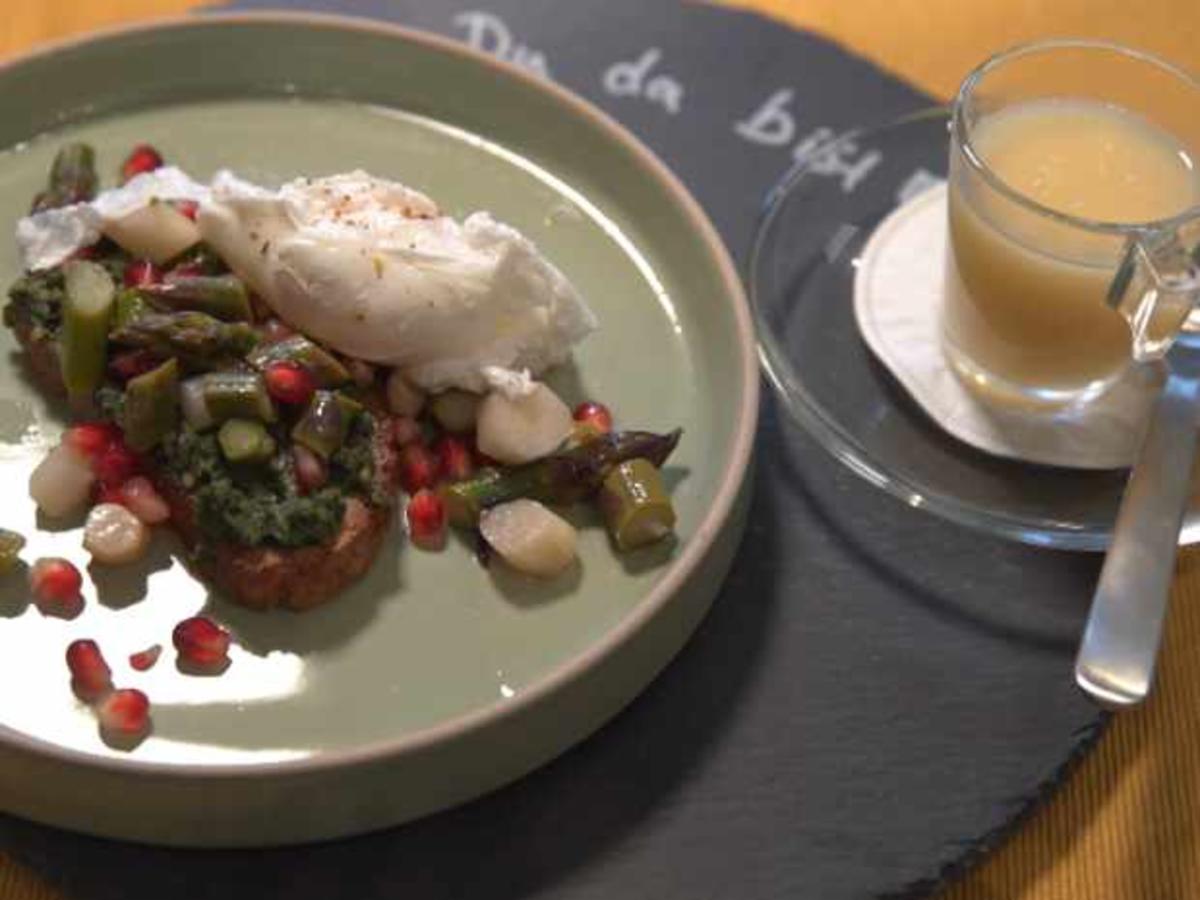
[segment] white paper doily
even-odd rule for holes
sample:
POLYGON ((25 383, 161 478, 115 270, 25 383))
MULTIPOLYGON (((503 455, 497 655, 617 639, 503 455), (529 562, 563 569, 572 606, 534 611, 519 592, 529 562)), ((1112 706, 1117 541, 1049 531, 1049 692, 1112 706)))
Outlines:
POLYGON ((946 213, 947 190, 944 183, 920 194, 892 212, 871 235, 858 262, 854 287, 854 307, 858 328, 869 347, 916 401, 945 431, 974 447, 999 456, 1050 465, 1086 469, 1107 469, 1129 466, 1134 459, 1150 409, 1163 381, 1162 366, 1132 366, 1108 391, 1088 404, 1051 414, 999 409, 985 405, 962 384, 945 359, 941 345, 944 263, 947 250, 946 213))

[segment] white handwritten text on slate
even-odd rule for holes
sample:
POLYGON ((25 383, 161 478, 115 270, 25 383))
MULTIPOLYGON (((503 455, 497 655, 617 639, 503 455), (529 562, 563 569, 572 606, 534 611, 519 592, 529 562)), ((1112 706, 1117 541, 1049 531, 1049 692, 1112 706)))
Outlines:
MULTIPOLYGON (((791 108, 795 92, 790 88, 781 88, 772 92, 754 109, 733 124, 733 131, 745 141, 762 147, 777 148, 789 147, 793 165, 807 165, 810 172, 818 176, 838 178, 842 192, 852 193, 883 161, 882 151, 872 148, 860 148, 852 138, 838 138, 833 129, 821 125, 797 139, 797 119, 791 108)), ((603 73, 600 80, 603 91, 610 96, 638 98, 659 107, 672 116, 682 111, 686 91, 680 80, 662 70, 663 52, 659 47, 648 47, 635 57, 615 61, 603 73)), ((464 32, 464 39, 470 46, 548 78, 552 77, 545 54, 522 43, 502 18, 485 10, 470 10, 454 15, 453 24, 464 32)))
POLYGON ((659 104, 670 114, 677 115, 682 108, 684 89, 678 80, 666 74, 651 74, 662 57, 662 50, 656 46, 645 50, 636 60, 616 62, 605 71, 602 82, 605 91, 612 96, 644 97, 647 102, 659 104))
POLYGON ((453 18, 453 24, 467 31, 465 41, 475 49, 485 52, 546 77, 551 77, 545 54, 518 42, 507 25, 500 17, 485 11, 473 10, 461 12, 453 18))

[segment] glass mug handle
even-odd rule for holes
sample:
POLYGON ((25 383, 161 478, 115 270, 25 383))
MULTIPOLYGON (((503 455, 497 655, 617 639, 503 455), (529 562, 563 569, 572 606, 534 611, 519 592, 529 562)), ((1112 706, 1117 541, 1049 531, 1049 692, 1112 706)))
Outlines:
POLYGON ((1140 362, 1160 359, 1167 353, 1195 307, 1200 306, 1200 219, 1188 221, 1174 230, 1139 234, 1129 238, 1116 273, 1109 289, 1108 303, 1125 318, 1131 328, 1133 358, 1140 362))

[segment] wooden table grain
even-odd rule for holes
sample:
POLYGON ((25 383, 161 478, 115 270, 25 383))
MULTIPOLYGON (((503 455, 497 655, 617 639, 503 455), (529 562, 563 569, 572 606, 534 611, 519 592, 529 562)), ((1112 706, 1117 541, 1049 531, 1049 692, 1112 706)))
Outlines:
MULTIPOLYGON (((975 871, 943 892, 939 900, 1181 900, 1200 896, 1200 652, 1200 549, 1183 554, 1178 562, 1156 693, 1145 708, 1119 716, 1100 744, 1059 791, 975 871)), ((733 0, 731 4, 755 10, 824 34, 934 94, 948 98, 966 71, 984 56, 1012 43, 1048 36, 1084 36, 1114 40, 1146 49, 1193 70, 1200 69, 1200 19, 1195 0, 928 0, 906 3, 886 0, 733 0)), ((176 14, 196 5, 194 0, 8 0, 0 33, 0 57, 20 52, 42 42, 124 22, 176 14)), ((60 900, 59 895, 35 874, 0 855, 0 900, 60 900)))

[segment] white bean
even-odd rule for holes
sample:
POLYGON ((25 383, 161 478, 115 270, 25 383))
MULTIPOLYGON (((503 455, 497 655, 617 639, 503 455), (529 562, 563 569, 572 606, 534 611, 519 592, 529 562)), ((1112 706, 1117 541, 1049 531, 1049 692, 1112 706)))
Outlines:
POLYGON ((475 428, 482 399, 479 395, 461 390, 451 389, 433 397, 430 404, 432 414, 445 431, 455 434, 463 434, 469 432, 475 428))
POLYGON ((146 552, 149 542, 149 529, 140 519, 122 505, 111 503, 103 503, 93 507, 88 516, 84 531, 83 547, 92 555, 95 562, 106 565, 120 565, 140 559, 146 552))
POLYGON ((477 443, 481 452, 505 464, 520 464, 540 458, 556 450, 572 431, 573 420, 570 409, 545 384, 535 383, 531 392, 511 397, 499 391, 489 394, 480 406, 477 424, 477 443))
POLYGON ((423 407, 425 400, 424 394, 407 380, 399 369, 393 369, 389 375, 386 384, 386 393, 389 409, 393 414, 411 417, 415 417, 423 407))
POLYGON ((573 526, 538 502, 527 499, 518 499, 488 509, 481 515, 479 528, 483 537, 511 567, 522 573, 542 578, 552 578, 567 570, 575 560, 577 547, 577 532, 573 526))
POLYGON ((31 473, 29 484, 29 494, 43 513, 50 517, 59 518, 65 517, 81 510, 89 499, 94 481, 94 477, 88 460, 64 443, 54 448, 31 473))

